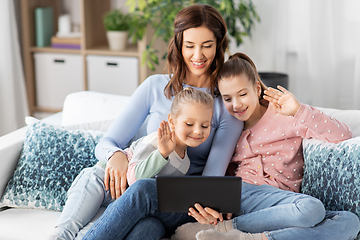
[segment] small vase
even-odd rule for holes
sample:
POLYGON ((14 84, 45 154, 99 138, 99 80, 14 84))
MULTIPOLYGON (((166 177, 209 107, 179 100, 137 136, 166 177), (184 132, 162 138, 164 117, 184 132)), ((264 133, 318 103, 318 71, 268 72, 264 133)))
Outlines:
POLYGON ((109 49, 115 51, 120 51, 125 49, 127 44, 128 32, 126 31, 107 31, 107 37, 109 45, 109 49))

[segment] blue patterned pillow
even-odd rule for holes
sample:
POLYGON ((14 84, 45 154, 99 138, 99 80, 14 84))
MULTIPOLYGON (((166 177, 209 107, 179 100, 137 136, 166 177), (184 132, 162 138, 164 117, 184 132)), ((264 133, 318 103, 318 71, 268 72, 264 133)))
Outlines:
POLYGON ((81 130, 68 130, 38 121, 28 126, 26 137, 17 167, 12 178, 8 183, 0 203, 0 206, 46 209, 58 211, 62 211, 64 205, 67 198, 67 191, 75 178, 80 172, 84 168, 92 166, 97 163, 94 153, 95 146, 102 136, 102 132, 87 131, 81 130))
POLYGON ((313 196, 321 200, 327 210, 345 210, 350 211, 356 214, 360 217, 360 137, 356 137, 337 144, 324 142, 319 140, 303 140, 305 166, 304 171, 304 176, 301 191, 306 194, 313 196))

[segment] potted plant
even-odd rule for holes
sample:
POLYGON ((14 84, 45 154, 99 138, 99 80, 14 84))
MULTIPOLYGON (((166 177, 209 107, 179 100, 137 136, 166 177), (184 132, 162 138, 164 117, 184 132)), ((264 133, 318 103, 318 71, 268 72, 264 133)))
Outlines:
MULTIPOLYGON (((256 21, 260 21, 260 19, 251 0, 153 0, 149 1, 145 0, 127 0, 126 5, 129 6, 129 12, 134 14, 137 22, 134 28, 129 29, 129 33, 134 42, 141 40, 149 25, 154 29, 154 33, 143 54, 142 63, 146 62, 150 69, 155 69, 155 64, 158 64, 157 50, 153 48, 153 46, 155 39, 160 38, 167 43, 173 36, 174 25, 173 25, 176 14, 184 7, 194 4, 208 4, 216 8, 222 15, 227 25, 230 38, 230 41, 235 40, 238 47, 243 41, 243 37, 247 36, 251 36, 251 31, 256 21)), ((162 57, 166 59, 166 55, 162 57)))
POLYGON ((110 11, 104 15, 103 20, 103 21, 106 31, 108 41, 110 50, 120 51, 125 49, 127 44, 128 34, 129 29, 131 24, 130 25, 131 19, 131 15, 127 13, 124 13, 120 10, 117 9, 110 11))

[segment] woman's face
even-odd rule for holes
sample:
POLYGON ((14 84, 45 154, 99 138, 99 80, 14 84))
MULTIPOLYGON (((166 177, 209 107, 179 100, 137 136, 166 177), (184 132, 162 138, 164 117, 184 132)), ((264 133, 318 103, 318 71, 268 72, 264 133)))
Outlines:
POLYGON ((187 29, 183 33, 183 39, 182 54, 187 67, 187 77, 195 76, 199 77, 207 74, 210 75, 210 67, 215 57, 216 53, 216 39, 214 33, 205 26, 200 27, 187 29))

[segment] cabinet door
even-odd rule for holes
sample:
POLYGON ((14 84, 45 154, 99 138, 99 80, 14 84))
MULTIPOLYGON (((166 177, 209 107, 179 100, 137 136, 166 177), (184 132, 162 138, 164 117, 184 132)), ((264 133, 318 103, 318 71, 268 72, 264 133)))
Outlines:
POLYGON ((129 96, 134 92, 137 87, 139 83, 139 61, 137 57, 117 57, 107 56, 89 55, 86 57, 87 61, 87 76, 88 90, 100 92, 113 94, 117 94, 129 96))
POLYGON ((36 96, 37 106, 41 108, 54 109, 62 109, 65 97, 70 93, 84 90, 83 77, 83 62, 80 54, 67 54, 45 53, 34 53, 35 67, 36 96))

